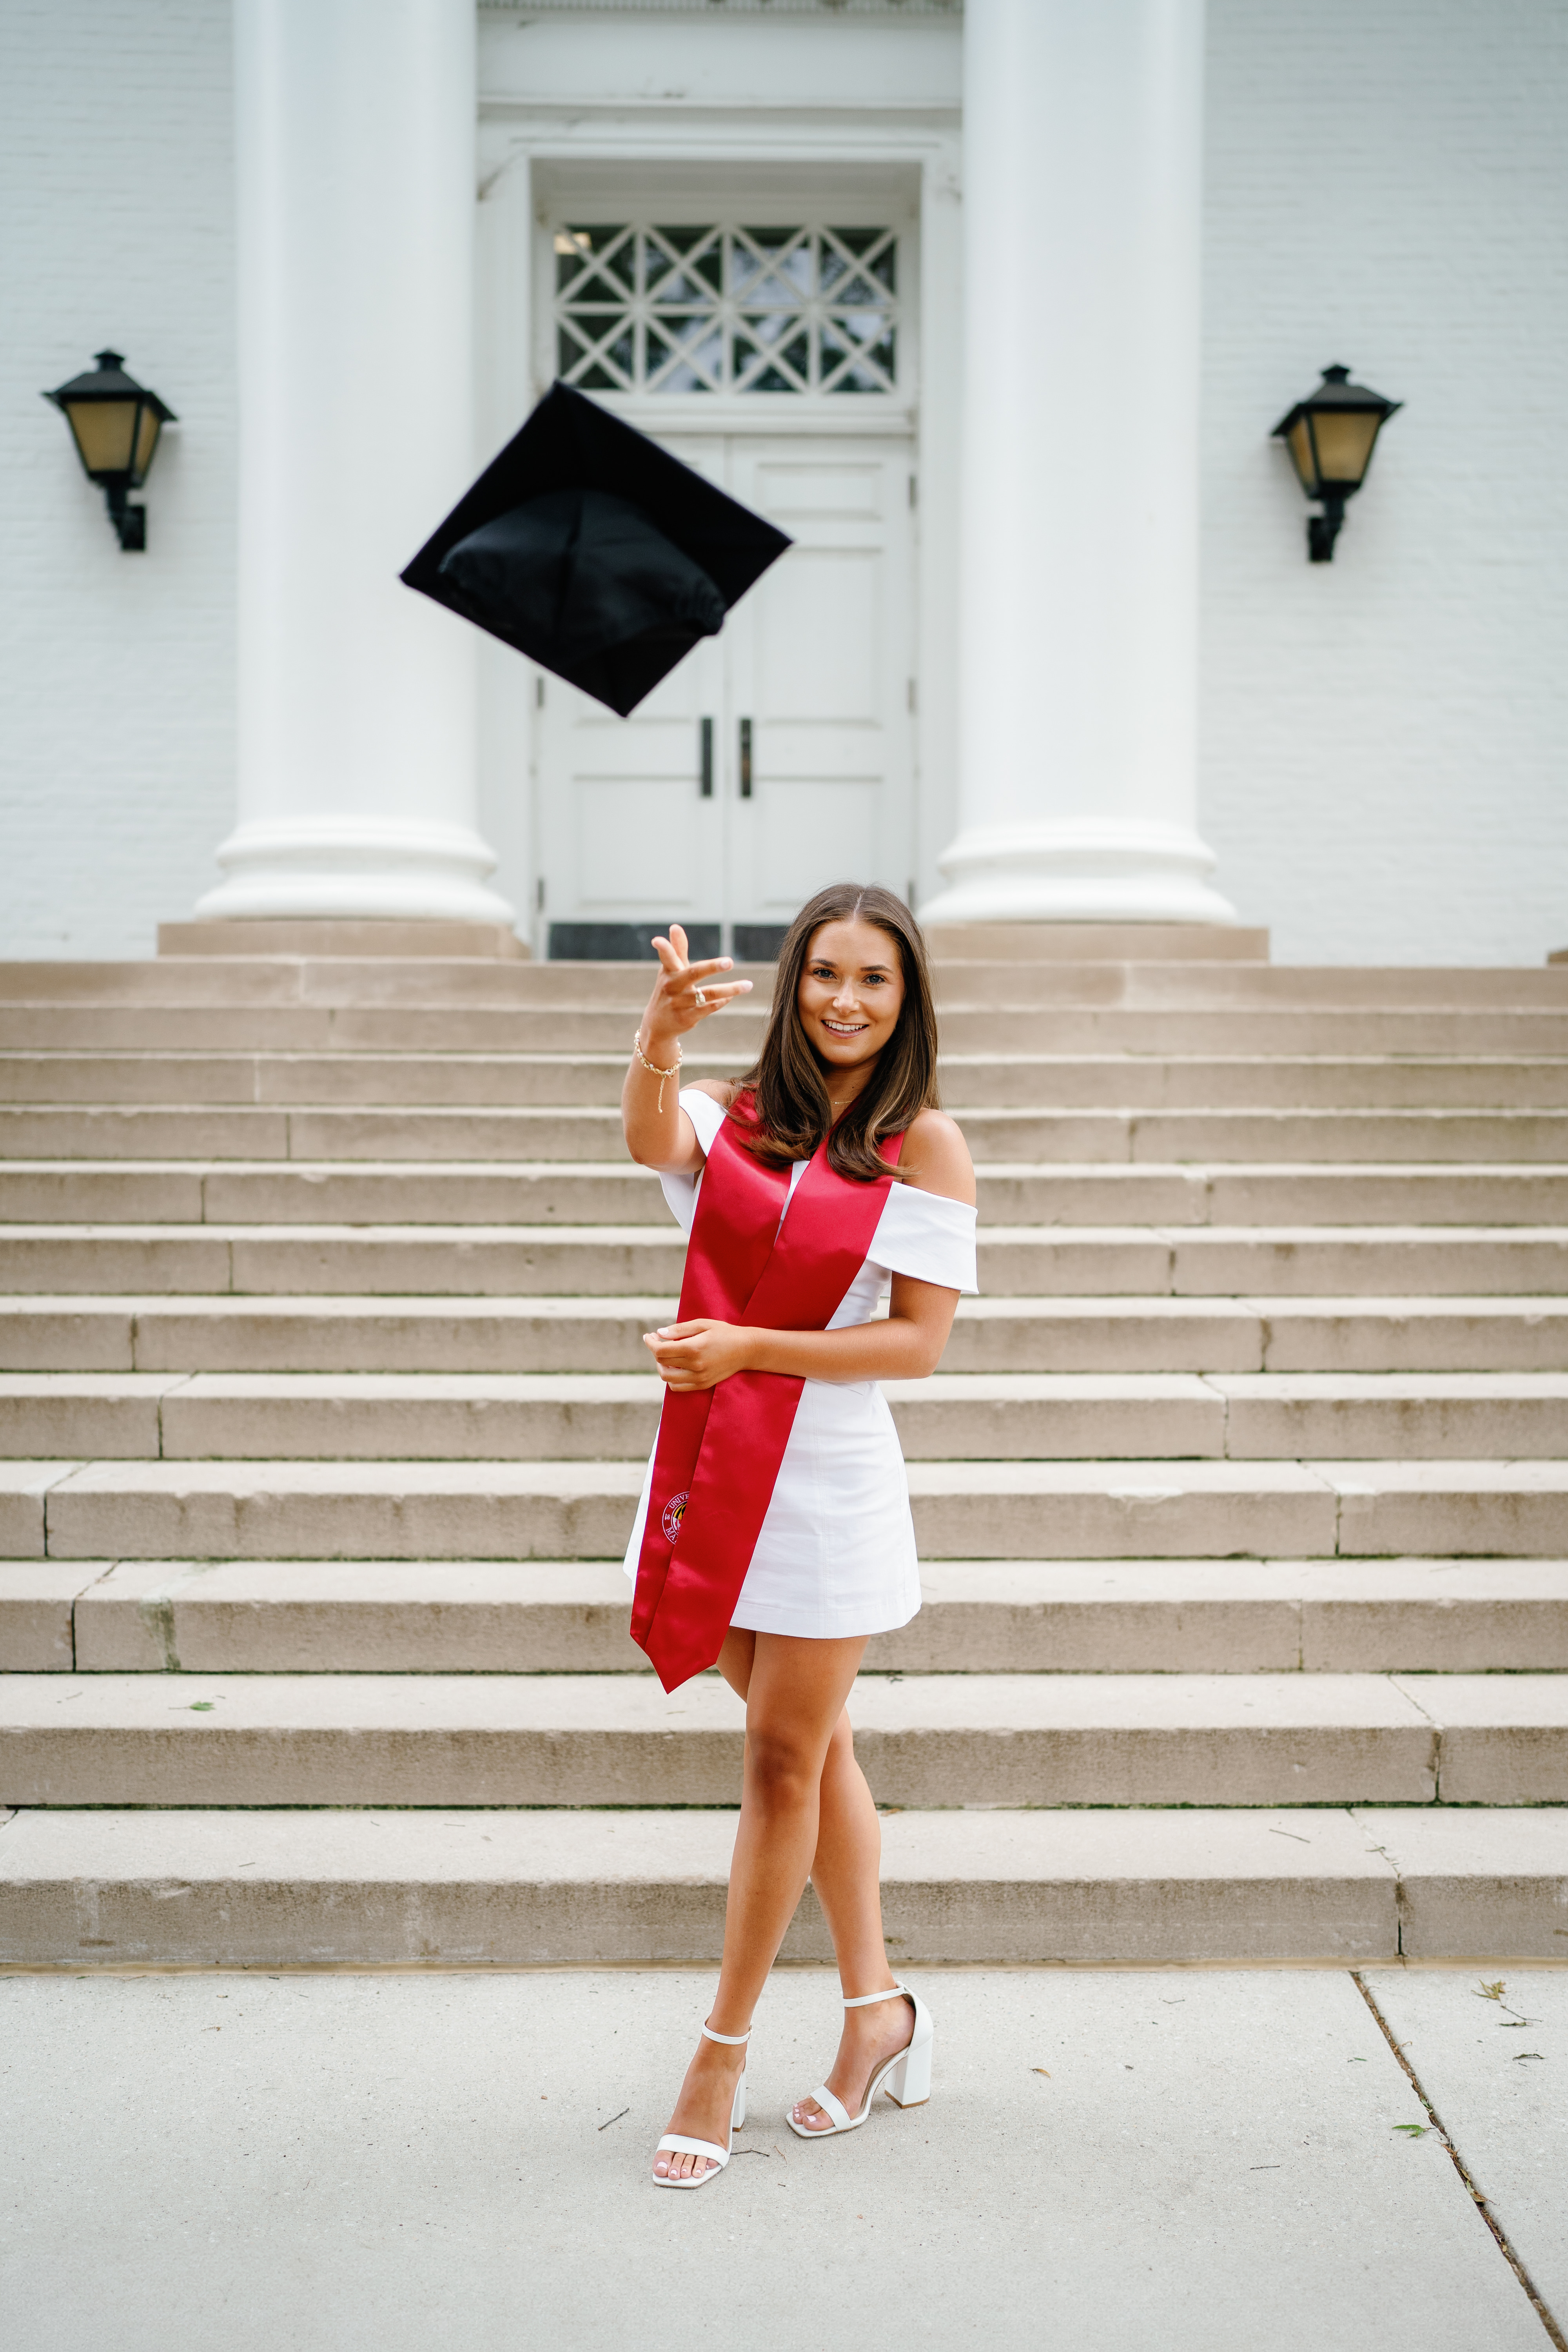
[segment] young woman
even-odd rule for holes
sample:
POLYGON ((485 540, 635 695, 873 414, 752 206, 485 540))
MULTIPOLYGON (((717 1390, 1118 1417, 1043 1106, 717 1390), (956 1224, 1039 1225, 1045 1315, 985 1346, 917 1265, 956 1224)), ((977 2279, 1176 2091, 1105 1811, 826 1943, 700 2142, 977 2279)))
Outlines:
POLYGON ((669 1688, 714 1662, 747 1706, 742 1810, 732 1861, 719 1990, 652 2168, 656 2185, 692 2189, 721 2169, 744 2108, 744 2051, 755 2004, 809 1875, 831 1932, 846 2005, 842 2038, 827 2080, 787 2117, 802 2137, 828 2137, 863 2123, 880 2083, 902 2106, 929 2095, 931 2024, 923 2004, 890 1974, 880 1925, 879 1818, 854 1752, 846 1703, 869 1635, 905 1624, 921 1606, 915 1548, 901 1451, 879 1381, 928 1376, 945 1347, 960 1293, 975 1289, 973 1169, 958 1128, 935 1107, 936 1026, 921 938, 908 909, 887 890, 844 884, 820 893, 801 912, 780 950, 774 1002, 759 1060, 743 1079, 677 1088, 681 1038, 749 989, 724 959, 689 964, 682 929, 655 942, 662 971, 638 1030, 622 1103, 633 1158, 656 1171, 689 1241, 679 1320, 646 1337, 667 1395, 626 1565, 638 1579, 632 1627, 669 1688))

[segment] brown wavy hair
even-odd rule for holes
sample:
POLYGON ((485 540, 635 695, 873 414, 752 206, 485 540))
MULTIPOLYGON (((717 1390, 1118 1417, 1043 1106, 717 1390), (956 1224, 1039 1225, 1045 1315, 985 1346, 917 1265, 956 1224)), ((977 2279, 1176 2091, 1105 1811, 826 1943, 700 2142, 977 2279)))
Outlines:
MULTIPOLYGON (((842 1177, 869 1182, 890 1172, 878 1148, 882 1138, 906 1131, 921 1110, 939 1104, 936 1076, 938 1030, 923 940, 910 908, 891 892, 881 887, 843 883, 821 890, 800 909, 780 949, 770 1018, 759 1056, 743 1078, 729 1115, 742 1130, 748 1148, 768 1166, 782 1166, 810 1156, 826 1135, 828 1164, 842 1177), (899 1020, 866 1086, 835 1125, 822 1063, 808 1040, 798 1010, 798 988, 813 937, 824 924, 858 919, 873 924, 896 943, 905 992, 899 1020)), ((912 1171, 901 1166, 891 1171, 901 1179, 912 1171)))

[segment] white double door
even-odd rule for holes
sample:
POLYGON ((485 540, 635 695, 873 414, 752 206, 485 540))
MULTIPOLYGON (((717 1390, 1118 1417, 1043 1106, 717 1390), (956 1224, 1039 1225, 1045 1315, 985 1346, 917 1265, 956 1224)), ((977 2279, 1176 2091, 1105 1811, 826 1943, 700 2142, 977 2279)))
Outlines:
POLYGON ((552 677, 542 679, 536 737, 535 804, 543 916, 554 954, 631 952, 630 933, 676 920, 704 929, 704 951, 715 952, 710 926, 723 926, 722 951, 771 952, 765 934, 786 924, 810 893, 837 879, 874 880, 905 893, 913 869, 914 569, 911 446, 905 438, 802 436, 668 436, 670 451, 785 530, 795 543, 731 612, 719 638, 702 641, 626 720, 552 677))

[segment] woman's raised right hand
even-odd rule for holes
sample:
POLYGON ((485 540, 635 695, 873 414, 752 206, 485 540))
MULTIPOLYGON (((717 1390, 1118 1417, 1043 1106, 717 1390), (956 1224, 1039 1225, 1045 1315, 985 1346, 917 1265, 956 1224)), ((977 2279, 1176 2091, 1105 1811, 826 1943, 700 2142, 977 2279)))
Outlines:
POLYGON ((752 991, 750 980, 722 981, 715 977, 732 970, 732 959, 725 957, 695 962, 688 961, 688 939, 683 928, 672 922, 668 937, 657 936, 652 942, 662 967, 638 1031, 645 1049, 657 1061, 650 1045, 658 1040, 683 1035, 737 997, 752 991))

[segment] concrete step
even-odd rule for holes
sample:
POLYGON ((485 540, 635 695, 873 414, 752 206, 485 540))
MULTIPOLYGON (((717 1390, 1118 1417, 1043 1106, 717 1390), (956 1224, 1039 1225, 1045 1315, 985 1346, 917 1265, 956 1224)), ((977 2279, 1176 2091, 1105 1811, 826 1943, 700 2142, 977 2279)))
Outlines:
MULTIPOLYGON (((1106 1371, 1419 1372, 1557 1371, 1568 1369, 1568 1301, 1549 1297, 1325 1298, 1031 1297, 995 1296, 962 1300, 941 1370, 949 1373, 1014 1370, 1106 1371)), ((118 1321, 110 1321, 115 1349, 121 1348, 118 1321)), ((110 1319, 121 1312, 115 1302, 103 1302, 110 1319)), ((58 1305, 68 1315, 75 1303, 67 1297, 58 1305)))
MULTIPOLYGON (((638 1372, 648 1368, 643 1334, 676 1315, 677 1294, 654 1297, 388 1298, 312 1295, 145 1297, 22 1294, 0 1298, 0 1369, 12 1371, 486 1372, 638 1372)), ((1272 1299, 983 1297, 960 1301, 942 1372, 1465 1372, 1568 1370, 1568 1299, 1549 1297, 1272 1299)))
MULTIPOLYGON (((996 1674, 1568 1671, 1568 1561, 929 1561, 922 1569, 923 1608, 905 1629, 873 1639, 865 1660, 868 1672, 996 1674)), ((0 1669, 10 1672, 513 1674, 650 1672, 628 1634, 632 1585, 616 1562, 345 1561, 191 1562, 0 1562, 0 1669)))
MULTIPOLYGON (((8 1292, 124 1290, 167 1293, 228 1291, 261 1298, 275 1293, 333 1296, 342 1293, 458 1297, 679 1295, 685 1240, 670 1220, 663 1227, 405 1226, 334 1226, 0 1225, 0 1281, 8 1292)), ((1568 1289, 1567 1233, 1560 1253, 1548 1248, 1542 1264, 1552 1266, 1560 1254, 1568 1289)))
POLYGON ((1502 1457, 1568 1455, 1568 1376, 1559 1372, 1278 1372, 1205 1375, 1205 1384, 1226 1399, 1226 1452, 1231 1459, 1268 1459, 1302 1455, 1352 1459, 1402 1455, 1410 1460, 1470 1457, 1490 1453, 1502 1457))
POLYGON ((590 1161, 625 1167, 626 1156, 618 1111, 598 1108, 366 1108, 99 1105, 33 1107, 0 1104, 0 1158, 24 1159, 354 1161, 395 1162, 590 1161))
MULTIPOLYGON (((659 1227, 137 1225, 127 1224, 15 1224, 0 1227, 0 1286, 21 1300, 45 1295, 232 1293, 251 1298, 422 1297, 512 1301, 538 1297, 678 1296, 685 1243, 671 1223, 659 1227)), ((982 1301, 1018 1298, 1242 1298, 1278 1314, 1281 1302, 1321 1297, 1358 1312, 1361 1297, 1405 1300, 1440 1315, 1437 1300, 1532 1299, 1545 1307, 1542 1329, 1551 1331, 1553 1302, 1568 1295, 1568 1229, 1476 1227, 1056 1227, 982 1225, 978 1240, 982 1301)))
MULTIPOLYGON (((0 1102, 0 1157, 9 1160, 415 1162, 592 1162, 624 1168, 627 1161, 619 1110, 588 1105, 573 1108, 272 1107, 253 1105, 18 1104, 0 1102)), ((961 1108, 958 1119, 977 1162, 1041 1166, 1187 1161, 1257 1164, 1440 1163, 1568 1166, 1568 1110, 1053 1110, 961 1108)))
POLYGON ((160 923, 157 933, 158 957, 436 958, 528 960, 531 950, 509 926, 460 919, 320 917, 220 919, 160 923))
MULTIPOLYGON (((650 990, 653 964, 557 962, 477 958, 180 957, 149 962, 48 961, 0 964, 0 1003, 388 1006, 605 1006, 640 1011, 650 990)), ((1233 959, 1040 961, 944 958, 932 968, 938 1004, 1117 1004, 1133 1007, 1259 1005, 1377 1007, 1568 1009, 1568 968, 1382 968, 1279 966, 1233 959)), ((751 978, 760 997, 772 991, 773 965, 736 965, 736 976, 751 978)))
POLYGON ((933 988, 939 1010, 949 1005, 1118 1004, 1136 1009, 1177 1005, 1193 1008, 1245 1005, 1364 1008, 1497 1006, 1568 1010, 1568 968, 1382 968, 1283 966, 1237 961, 1143 962, 1035 962, 945 959, 933 967, 933 988))
MULTIPOLYGON (((1568 1465, 1554 1461, 1261 1461, 912 1462, 908 1479, 921 1557, 940 1559, 1561 1558, 1568 1548, 1568 1465)), ((0 1559, 619 1559, 629 1538, 643 1473, 635 1462, 0 1461, 0 1559)))
POLYGON ((289 1371, 637 1372, 649 1369, 642 1334, 674 1317, 678 1297, 415 1298, 396 1300, 300 1296, 110 1298, 16 1297, 0 1298, 0 1366, 8 1369, 289 1371))
MULTIPOLYGON (((1568 1106, 1568 1058, 1393 1056, 950 1055, 938 1066, 942 1099, 949 1109, 1286 1110, 1438 1108, 1484 1110, 1561 1109, 1568 1106)), ((626 1053, 426 1054, 410 1050, 365 1053, 107 1051, 11 1052, 0 1050, 0 1101, 12 1105, 370 1106, 616 1108, 626 1067, 626 1053)), ((726 1041, 724 1051, 689 1050, 684 1067, 687 1080, 731 1076, 734 1048, 726 1041)))
POLYGON ((1568 1168, 1384 1165, 1327 1166, 1268 1164, 1256 1166, 982 1167, 977 1170, 980 1214, 985 1224, 1070 1223, 1186 1225, 1551 1224, 1568 1221, 1568 1168))
POLYGON ((65 1161, 0 1164, 0 1223, 52 1222, 277 1224, 638 1224, 655 1226, 668 1239, 673 1225, 656 1176, 632 1165, 585 1164, 513 1168, 494 1165, 216 1165, 184 1161, 99 1164, 65 1161))
POLYGON ((1192 1161, 1256 1165, 1363 1163, 1498 1163, 1568 1166, 1568 1113, 1556 1111, 1230 1109, 1120 1112, 959 1108, 955 1114, 977 1163, 1021 1162, 1043 1165, 1096 1160, 1141 1164, 1192 1161))
MULTIPOLYGON (((628 1163, 477 1164, 167 1161, 102 1163, 64 1160, 0 1164, 0 1224, 92 1223, 427 1225, 654 1225, 668 1238, 672 1221, 655 1176, 628 1163)), ((1343 1166, 1140 1166, 1096 1165, 982 1167, 977 1171, 980 1216, 984 1224, 1100 1226, 1563 1225, 1568 1223, 1568 1167, 1343 1166)))
MULTIPOLYGON (((0 964, 0 1003, 237 1007, 278 1006, 461 1008, 467 1005, 611 1008, 637 1014, 647 1003, 657 971, 656 963, 569 963, 491 958, 179 957, 143 962, 54 961, 0 964)), ((1482 974, 1479 985, 1446 994, 1447 977, 1427 1000, 1434 1003, 1549 1004, 1556 999, 1532 992, 1537 973, 1520 972, 1518 991, 1504 990, 1501 974, 1482 974)), ((750 979, 763 1003, 772 994, 773 966, 741 964, 732 976, 750 979)), ((1026 983, 1022 1002, 1037 1001, 1026 983)), ((1413 1001, 1396 989, 1393 1002, 1413 1001)), ((969 967, 984 976, 986 966, 969 967)))
MULTIPOLYGON (((721 1948, 734 1814, 726 1811, 558 1812, 45 1810, 16 1814, 0 1833, 0 1962, 21 1967, 554 1964, 716 1960, 721 1948)), ((1568 1876, 1568 1810, 1429 1807, 1302 1811, 903 1811, 882 1820, 882 1897, 889 1943, 900 1967, 932 1962, 1369 1960, 1561 1957, 1562 1886, 1568 1876)), ((783 1948, 785 1959, 826 1960, 832 1949, 809 1888, 783 1948)))
MULTIPOLYGON (((564 1054, 578 1051, 626 1055, 640 1007, 493 1005, 413 1006, 264 1004, 253 1006, 141 1003, 104 1004, 37 1003, 0 1006, 0 1047, 19 1051, 150 1051, 226 1055, 237 1052, 298 1053, 564 1054)), ((1519 1013, 1393 1015, 1392 1038, 1435 1035, 1436 1052, 1447 1051, 1450 1023, 1458 1020, 1474 1052, 1530 1052, 1538 1039, 1549 1040, 1552 1015, 1528 1011, 1519 1013)), ((766 1028, 766 999, 753 996, 724 1009, 721 1029, 711 1032, 733 1068, 742 1067, 754 1055, 766 1028)), ((1047 1017, 1030 1010, 1017 1016, 1033 1040, 1047 1017)))
MULTIPOLYGON (((1474 1057, 1557 1058, 1564 1052, 1562 1012, 1547 1008, 1225 1006, 995 1006, 946 1005, 941 1021, 944 1052, 957 1055, 1139 1055, 1474 1057)), ((625 1060, 637 1014, 630 1006, 550 1005, 366 1006, 263 1003, 253 1005, 0 1002, 0 1048, 16 1051, 147 1051, 487 1055, 595 1053, 625 1060)), ((706 1033, 704 1048, 736 1072, 754 1055, 763 1035, 767 1005, 761 992, 730 1007, 706 1033)))
MULTIPOLYGON (((745 1709, 718 1675, 701 1675, 669 1696, 647 1675, 181 1675, 135 1674, 10 1675, 0 1689, 0 1805, 731 1805, 739 1789, 745 1709)), ((1568 1801, 1568 1675, 863 1675, 853 1696, 857 1754, 879 1804, 1148 1805, 1528 1804, 1568 1801)))
POLYGON ((1058 922, 976 923, 922 925, 928 954, 934 961, 975 961, 1026 962, 1244 961, 1267 963, 1269 956, 1268 929, 1220 924, 1058 922))
MULTIPOLYGON (((958 1116, 995 1108, 1075 1108, 1180 1112, 1446 1109, 1493 1110, 1554 1109, 1568 1106, 1568 1058, 1364 1055, 1360 1057, 1243 1055, 1217 1055, 958 1053, 949 1050, 938 1066, 942 1102, 958 1116)), ((18 1070, 54 1068, 17 1057, 18 1070)), ((57 1095, 34 1093, 29 1100, 59 1099, 57 1095)))
POLYGON ((1515 1295, 1528 1290, 1551 1296, 1568 1289, 1568 1229, 1515 1230, 1450 1223, 1252 1227, 1216 1221, 1209 1225, 1179 1227, 1143 1237, 1136 1262, 1125 1256, 1123 1238, 991 1225, 982 1234, 982 1286, 989 1295, 1014 1295, 1027 1289, 1065 1290, 1073 1273, 1086 1278, 1096 1260, 1117 1266, 1123 1279, 1091 1286, 1102 1290, 1131 1288, 1134 1267, 1146 1277, 1135 1286, 1187 1297, 1262 1294, 1273 1298, 1309 1297, 1515 1295), (1163 1243, 1170 1254, 1163 1279, 1147 1280, 1150 1253, 1163 1243), (1038 1266, 1043 1277, 1030 1284, 1017 1278, 1038 1266))
MULTIPOLYGON (((907 1461, 990 1462, 1228 1458, 1239 1462, 1330 1456, 1345 1459, 1568 1458, 1568 1374, 1554 1372, 1436 1373, 1014 1373, 948 1374, 882 1384, 907 1461)), ((64 1455, 174 1461, 618 1461, 645 1458, 657 1433, 663 1387, 653 1373, 0 1372, 0 1454, 23 1460, 64 1455)))

